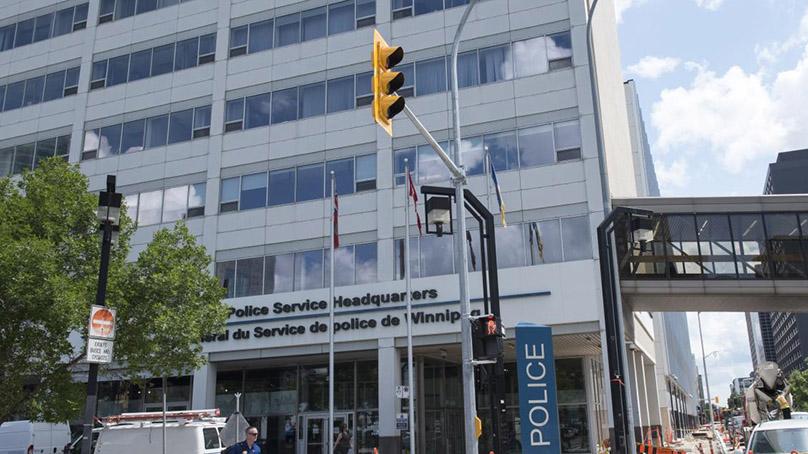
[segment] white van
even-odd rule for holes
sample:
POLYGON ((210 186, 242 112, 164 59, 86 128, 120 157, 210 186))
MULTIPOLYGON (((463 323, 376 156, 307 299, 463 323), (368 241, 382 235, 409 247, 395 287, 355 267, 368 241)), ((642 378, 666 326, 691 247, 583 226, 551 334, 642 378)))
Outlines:
POLYGON ((0 454, 61 454, 65 446, 70 443, 70 429, 67 423, 51 423, 25 421, 11 421, 0 424, 0 454))
MULTIPOLYGON (((158 454, 162 452, 163 440, 163 424, 161 412, 149 412, 145 413, 128 413, 104 419, 104 427, 100 430, 94 454, 158 454)), ((218 417, 219 410, 181 411, 166 412, 166 451, 193 454, 220 454, 225 447, 221 442, 219 432, 225 425, 225 418, 218 417)))

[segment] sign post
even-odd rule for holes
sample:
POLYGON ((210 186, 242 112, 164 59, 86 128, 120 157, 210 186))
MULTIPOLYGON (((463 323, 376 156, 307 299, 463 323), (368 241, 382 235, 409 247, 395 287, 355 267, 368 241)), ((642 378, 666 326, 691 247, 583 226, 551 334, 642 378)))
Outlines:
POLYGON ((111 363, 114 343, 116 319, 116 311, 107 307, 98 305, 92 305, 88 328, 87 362, 92 363, 111 363))
POLYGON ((553 348, 551 327, 527 323, 518 323, 515 329, 516 337, 517 369, 521 430, 522 454, 560 454, 561 450, 553 348))

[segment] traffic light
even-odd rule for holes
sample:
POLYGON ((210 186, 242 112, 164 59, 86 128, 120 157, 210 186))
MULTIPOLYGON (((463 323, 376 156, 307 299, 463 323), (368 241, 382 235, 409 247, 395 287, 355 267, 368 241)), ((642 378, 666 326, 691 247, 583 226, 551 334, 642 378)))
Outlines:
POLYGON ((495 360, 503 353, 503 345, 504 331, 500 319, 491 314, 481 316, 472 318, 473 355, 475 360, 495 360))
POLYGON ((372 82, 373 99, 372 110, 374 120, 392 136, 392 118, 405 108, 405 99, 395 94, 396 90, 403 86, 405 79, 403 73, 390 70, 403 60, 404 52, 400 46, 389 46, 378 31, 374 29, 374 38, 372 56, 373 77, 372 82))

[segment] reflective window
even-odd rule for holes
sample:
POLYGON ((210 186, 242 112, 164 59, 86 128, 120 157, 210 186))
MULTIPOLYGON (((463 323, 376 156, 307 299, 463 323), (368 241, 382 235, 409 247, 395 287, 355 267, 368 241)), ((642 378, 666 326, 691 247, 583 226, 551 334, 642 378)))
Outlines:
POLYGON ((546 46, 544 37, 540 37, 521 41, 513 42, 513 55, 516 77, 522 77, 544 73, 549 70, 546 46))
POLYGON ((53 36, 58 36, 63 35, 69 33, 73 31, 73 8, 66 8, 55 13, 55 20, 54 27, 53 36))
POLYGON ((203 216, 206 202, 206 183, 197 183, 189 186, 188 199, 188 212, 187 216, 190 218, 192 217, 203 216))
POLYGON ((42 100, 45 82, 45 77, 42 76, 26 80, 25 93, 23 102, 23 106, 27 106, 41 103, 42 100))
POLYGON ((174 51, 175 45, 173 43, 166 45, 157 47, 153 49, 151 69, 151 76, 156 76, 162 74, 168 73, 173 71, 174 63, 174 51))
POLYGON ((313 251, 295 253, 295 275, 294 290, 303 290, 314 289, 323 287, 323 250, 317 250, 313 251))
POLYGON ((525 252, 526 250, 524 242, 525 240, 523 225, 511 225, 507 227, 497 227, 495 231, 497 251, 497 265, 503 268, 512 267, 525 266, 526 262, 525 252))
POLYGON ((213 33, 199 37, 199 57, 198 64, 203 64, 215 61, 216 35, 217 34, 213 33))
POLYGON ((355 280, 356 284, 372 283, 377 281, 377 263, 378 259, 377 254, 377 243, 368 243, 366 244, 359 244, 355 246, 355 280))
POLYGON ((537 166, 555 163, 555 155, 552 125, 544 125, 536 127, 520 130, 518 134, 519 156, 522 168, 528 167, 537 166))
POLYGON ((192 130, 193 108, 178 112, 172 112, 170 116, 168 144, 191 140, 192 136, 192 130))
POLYGON ((269 171, 269 205, 271 206, 292 203, 295 201, 295 169, 285 169, 281 170, 269 171))
POLYGON ((46 77, 43 100, 45 102, 63 97, 63 92, 65 85, 65 71, 60 71, 55 73, 49 74, 46 77))
POLYGON ((483 84, 512 79, 513 77, 511 54, 510 47, 506 45, 479 50, 480 74, 480 83, 483 84))
POLYGON ((506 132, 508 133, 491 134, 484 136, 484 146, 490 157, 496 170, 509 170, 518 168, 518 153, 516 143, 516 135, 512 132, 506 132))
POLYGON ((269 294, 275 293, 290 292, 294 290, 294 277, 295 263, 294 254, 283 254, 285 255, 269 256, 265 257, 265 270, 264 293, 269 294))
POLYGON ((769 262, 769 276, 776 278, 804 278, 806 274, 801 246, 799 221, 797 214, 772 214, 768 213, 764 216, 767 239, 766 248, 766 256, 769 262))
POLYGON ((415 14, 417 15, 429 13, 435 11, 444 9, 443 0, 413 0, 415 14))
POLYGON ((323 164, 316 164, 297 168, 296 185, 296 201, 300 202, 309 200, 320 199, 324 197, 324 183, 323 164))
POLYGON ((143 51, 132 53, 129 71, 129 81, 133 81, 149 77, 150 75, 152 55, 152 49, 148 49, 143 51))
POLYGON ((4 111, 6 111, 22 107, 25 85, 25 81, 21 81, 7 85, 6 90, 4 105, 4 111))
POLYGON ((122 125, 119 124, 100 128, 100 135, 98 153, 98 157, 101 158, 120 153, 120 145, 122 125))
POLYGON ((12 168, 14 153, 14 147, 0 149, 0 177, 4 177, 10 175, 12 168))
POLYGON ((446 235, 439 237, 432 235, 420 236, 420 263, 421 277, 449 274, 453 273, 453 263, 454 259, 452 239, 452 235, 446 235))
MULTIPOLYGON (((249 25, 249 46, 248 48, 250 53, 251 53, 273 48, 273 19, 255 23, 249 25)), ((235 36, 231 34, 231 47, 230 48, 242 46, 243 36, 235 36), (235 44, 232 40, 236 39, 235 44)), ((246 27, 240 27, 245 29, 246 32, 246 27)))
MULTIPOLYGON (((479 85, 479 71, 477 50, 458 54, 458 87, 462 88, 479 85)), ((448 71, 451 73, 451 66, 448 71)))
POLYGON ((581 155, 581 139, 579 121, 563 122, 555 124, 555 143, 558 154, 558 160, 561 161, 573 159, 580 159, 581 155))
POLYGON ((276 35, 275 40, 278 46, 283 46, 298 43, 300 39, 300 17, 299 13, 289 15, 276 18, 276 35))
POLYGON ((124 195, 124 201, 129 219, 136 223, 137 221, 138 196, 139 194, 124 195))
POLYGON ((326 36, 327 21, 326 16, 326 7, 314 9, 301 12, 302 30, 302 41, 312 40, 326 36))
MULTIPOLYGON (((334 258, 335 266, 334 274, 335 276, 335 286, 341 286, 352 285, 355 283, 354 264, 354 246, 342 246, 336 249, 334 258)), ((324 286, 330 286, 330 249, 324 249, 324 286)))
POLYGON ((259 174, 245 175, 241 179, 240 209, 242 210, 254 208, 258 208, 266 206, 267 194, 267 173, 257 173, 259 174))
POLYGON ((50 38, 52 29, 54 15, 52 13, 37 17, 35 21, 35 25, 33 41, 38 42, 50 38))
POLYGON ((323 82, 307 85, 300 87, 299 110, 300 118, 305 118, 325 114, 325 83, 323 82))
MULTIPOLYGON (((229 45, 230 47, 229 56, 232 57, 239 55, 247 54, 248 35, 249 33, 247 24, 243 26, 230 28, 230 41, 229 45)), ((266 40, 257 39, 256 45, 260 48, 266 45, 266 40)), ((265 30, 259 26, 259 30, 256 30, 260 36, 265 30)), ((272 31, 272 27, 270 23, 269 30, 271 34, 272 31)))
MULTIPOLYGON (((446 166, 431 146, 427 145, 417 146, 418 159, 417 170, 418 184, 424 184, 442 181, 448 181, 450 178, 450 172, 446 166)), ((449 148, 445 142, 440 144, 444 150, 449 148)))
POLYGON ((271 121, 273 124, 297 120, 298 94, 298 89, 296 87, 284 90, 276 91, 272 93, 272 102, 271 121))
POLYGON ((36 143, 36 149, 34 161, 34 168, 38 167, 42 161, 50 157, 53 157, 56 150, 56 138, 41 140, 36 143))
POLYGON ((417 181, 416 162, 416 147, 409 148, 396 150, 394 154, 394 169, 395 185, 402 185, 406 183, 405 165, 409 165, 410 172, 413 177, 414 182, 417 181), (405 163, 405 159, 408 161, 405 163))
POLYGON ((147 127, 146 132, 146 145, 148 148, 166 145, 167 141, 169 119, 168 115, 161 115, 163 116, 151 117, 146 120, 147 127))
POLYGON ((356 89, 356 107, 359 107, 372 104, 373 97, 372 88, 372 80, 373 72, 365 72, 367 73, 357 74, 355 83, 356 89))
POLYGON ((233 100, 227 101, 225 111, 225 131, 239 130, 242 129, 242 125, 244 114, 244 98, 240 98, 233 100))
POLYGON ((128 82, 127 81, 128 74, 129 54, 109 59, 108 62, 107 77, 106 82, 107 86, 111 86, 128 82))
POLYGON ((268 93, 245 98, 246 100, 246 128, 251 128, 269 125, 270 117, 270 94, 268 93))
POLYGON ((354 163, 353 158, 349 158, 341 160, 328 162, 326 166, 326 197, 331 197, 331 172, 334 172, 336 190, 337 194, 342 195, 354 193, 354 163))
POLYGON ((3 103, 3 110, 7 111, 56 99, 75 94, 74 82, 77 78, 79 68, 68 69, 8 84, 5 88, 0 84, 0 103, 3 103))
POLYGON ((146 123, 144 119, 124 123, 123 127, 122 144, 121 149, 123 153, 128 153, 140 151, 144 149, 145 126, 146 123))
POLYGON ((370 154, 372 155, 359 156, 355 158, 356 187, 356 191, 371 190, 376 189, 376 154, 370 154))
POLYGON ((224 213, 225 212, 234 211, 238 210, 239 197, 240 193, 240 177, 221 179, 220 194, 220 212, 224 213))
POLYGON ((329 11, 328 32, 330 35, 350 31, 354 29, 354 1, 347 1, 329 5, 329 11))
POLYGON ((261 295, 263 292, 264 269, 263 268, 264 262, 263 257, 237 260, 236 265, 236 283, 235 296, 238 297, 261 295))
POLYGON ((32 43, 33 39, 34 23, 34 18, 17 23, 16 33, 15 40, 15 47, 20 47, 20 46, 32 43))
POLYGON ((421 96, 446 91, 446 72, 445 58, 441 57, 440 58, 417 62, 415 67, 416 73, 416 95, 421 96))
POLYGON ((327 111, 330 113, 346 110, 354 109, 354 80, 353 76, 349 76, 341 78, 329 80, 327 91, 327 111))
MULTIPOLYGON (((229 261, 227 262, 218 262, 216 265, 216 276, 219 277, 221 285, 226 289, 226 298, 233 298, 235 295, 236 280, 235 282, 236 261, 229 261)), ((241 382, 241 371, 239 371, 239 382, 241 382)))
MULTIPOLYGON (((736 274, 733 246, 730 233, 729 219, 728 215, 698 215, 696 219, 696 226, 699 239, 699 248, 702 258, 702 264, 705 268, 703 275, 709 278, 715 278, 728 275, 734 278, 736 274)), ((664 270, 654 270, 654 274, 664 274, 664 270)))
POLYGON ((116 20, 132 16, 135 12, 135 0, 116 0, 116 5, 114 19, 116 20))
POLYGON ((137 221, 139 226, 155 224, 160 223, 162 205, 162 190, 140 193, 138 209, 138 217, 137 221))
POLYGON ((185 40, 176 43, 176 48, 174 70, 177 71, 197 66, 198 58, 198 38, 193 38, 185 40))
POLYGON ((570 218, 562 218, 561 223, 563 243, 564 260, 568 261, 575 260, 586 259, 592 257, 591 237, 591 231, 588 217, 585 216, 570 218))
POLYGON ((164 223, 173 222, 186 218, 187 209, 188 186, 180 186, 164 190, 163 212, 162 221, 164 223))
POLYGON ((195 138, 209 135, 210 131, 211 117, 211 106, 204 106, 202 107, 198 107, 194 109, 193 137, 195 138))
POLYGON ((12 171, 12 174, 20 174, 32 168, 35 151, 35 143, 30 143, 16 146, 12 171))
POLYGON ((546 40, 547 44, 547 55, 550 62, 550 69, 569 66, 572 66, 572 49, 571 36, 569 32, 566 32, 548 36, 546 40))
MULTIPOLYGON (((15 23, 7 26, 0 28, 0 51, 4 51, 13 48, 14 38, 16 27, 15 23)), ((71 22, 72 20, 72 13, 71 15, 71 22)), ((71 25, 72 28, 72 22, 71 25)))

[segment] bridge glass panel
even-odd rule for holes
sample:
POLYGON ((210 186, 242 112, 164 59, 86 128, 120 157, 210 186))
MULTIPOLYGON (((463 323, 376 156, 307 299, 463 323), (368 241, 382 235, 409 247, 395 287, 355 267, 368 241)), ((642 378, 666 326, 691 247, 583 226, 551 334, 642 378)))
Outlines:
POLYGON ((699 238, 700 253, 702 257, 703 277, 709 279, 730 278, 735 279, 737 275, 733 245, 728 214, 712 214, 710 215, 696 215, 697 234, 699 238))
POLYGON ((766 244, 766 255, 769 260, 771 272, 774 278, 806 278, 804 263, 804 258, 801 246, 801 233, 797 214, 790 213, 788 214, 765 214, 765 227, 768 240, 766 244))
POLYGON ((767 279, 770 274, 767 269, 767 261, 765 255, 765 234, 761 214, 730 214, 730 219, 736 257, 736 263, 738 271, 738 277, 742 279, 749 278, 767 279))
POLYGON ((668 215, 666 219, 667 234, 666 243, 667 269, 671 278, 690 277, 696 275, 701 275, 703 266, 701 260, 695 226, 695 217, 691 215, 668 215))

